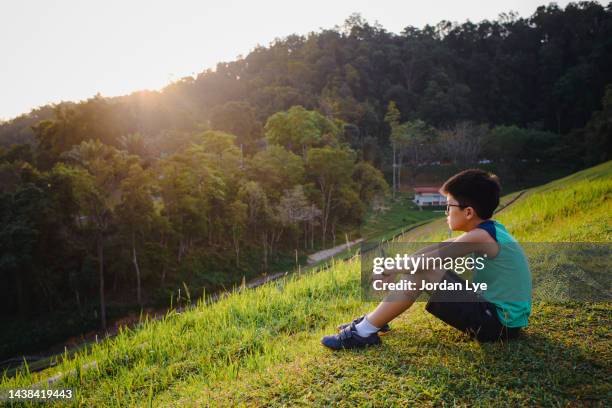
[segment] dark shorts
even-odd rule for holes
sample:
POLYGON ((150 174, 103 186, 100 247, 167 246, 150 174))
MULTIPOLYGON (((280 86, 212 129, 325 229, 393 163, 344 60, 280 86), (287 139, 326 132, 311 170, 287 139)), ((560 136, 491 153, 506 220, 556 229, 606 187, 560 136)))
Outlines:
MULTIPOLYGON (((520 335, 520 328, 509 328, 502 324, 498 317, 496 306, 486 300, 476 292, 466 290, 442 291, 431 291, 429 300, 426 306, 427 311, 451 326, 482 342, 512 339, 520 335)), ((461 283, 465 289, 465 280, 452 271, 447 271, 440 282, 445 281, 452 283, 461 283)))

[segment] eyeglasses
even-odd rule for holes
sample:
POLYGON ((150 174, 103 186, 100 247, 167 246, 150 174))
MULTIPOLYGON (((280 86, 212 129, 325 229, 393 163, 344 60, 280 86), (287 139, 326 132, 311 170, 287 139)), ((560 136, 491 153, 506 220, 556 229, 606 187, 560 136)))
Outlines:
POLYGON ((446 207, 445 214, 448 215, 450 210, 450 207, 456 207, 463 208, 461 209, 468 207, 463 205, 457 204, 451 204, 447 203, 446 207))

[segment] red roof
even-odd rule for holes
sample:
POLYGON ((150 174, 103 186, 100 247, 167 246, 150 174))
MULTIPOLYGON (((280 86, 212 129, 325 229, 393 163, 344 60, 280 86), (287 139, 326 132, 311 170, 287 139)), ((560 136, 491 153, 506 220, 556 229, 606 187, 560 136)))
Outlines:
POLYGON ((439 191, 440 187, 428 186, 423 186, 419 187, 415 187, 414 190, 417 193, 439 193, 439 191))

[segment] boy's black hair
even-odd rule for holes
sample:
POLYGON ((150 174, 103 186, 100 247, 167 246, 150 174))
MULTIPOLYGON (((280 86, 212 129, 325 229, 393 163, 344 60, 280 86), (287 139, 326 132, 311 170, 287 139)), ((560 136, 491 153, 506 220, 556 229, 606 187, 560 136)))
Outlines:
POLYGON ((449 178, 440 189, 441 193, 450 194, 458 201, 461 206, 472 207, 481 219, 487 219, 492 217, 494 211, 499 204, 499 199, 501 187, 497 176, 491 173, 478 169, 467 169, 449 178))

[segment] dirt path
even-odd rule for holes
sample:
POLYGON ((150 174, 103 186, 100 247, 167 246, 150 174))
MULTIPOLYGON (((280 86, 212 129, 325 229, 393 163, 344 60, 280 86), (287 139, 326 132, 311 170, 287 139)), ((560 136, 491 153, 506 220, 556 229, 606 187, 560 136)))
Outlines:
POLYGON ((345 250, 350 248, 355 245, 363 241, 363 237, 359 239, 355 240, 335 247, 320 251, 310 255, 307 260, 307 264, 311 265, 320 261, 325 260, 345 250))
POLYGON ((518 194, 502 207, 496 210, 495 213, 496 214, 506 209, 507 208, 523 196, 527 191, 528 190, 523 190, 518 193, 518 194))

